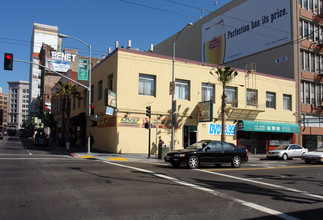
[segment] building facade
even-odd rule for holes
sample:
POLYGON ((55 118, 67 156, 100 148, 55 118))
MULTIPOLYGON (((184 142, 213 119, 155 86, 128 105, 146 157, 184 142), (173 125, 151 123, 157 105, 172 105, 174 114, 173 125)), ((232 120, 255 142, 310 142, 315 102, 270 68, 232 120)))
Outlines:
MULTIPOLYGON (((221 117, 220 117, 222 86, 215 75, 215 65, 184 59, 177 59, 174 65, 175 74, 176 123, 175 128, 175 149, 186 147, 198 140, 207 139, 220 140, 221 129, 226 129, 226 141, 246 147, 253 153, 264 153, 281 143, 295 143, 295 135, 299 132, 299 128, 295 121, 295 83, 293 79, 237 69, 238 74, 226 88, 227 99, 226 118, 226 128, 221 128, 221 117)), ((92 103, 95 107, 92 120, 96 126, 91 127, 91 133, 94 138, 93 148, 116 153, 147 153, 150 145, 150 153, 157 153, 157 145, 159 136, 169 147, 171 140, 171 107, 170 83, 172 79, 172 57, 122 48, 118 48, 92 69, 92 103), (151 142, 148 144, 148 131, 145 127, 145 123, 149 120, 146 114, 146 106, 151 106, 151 142)), ((72 122, 84 116, 82 120, 86 120, 87 110, 87 91, 79 86, 79 91, 82 95, 82 99, 75 101, 71 108, 71 116, 72 122)), ((79 131, 86 126, 86 123, 75 125, 75 130, 79 131)))
MULTIPOLYGON (((42 24, 34 23, 31 41, 31 53, 30 62, 39 63, 40 59, 39 60, 39 55, 43 44, 49 45, 51 47, 55 50, 60 49, 61 42, 59 44, 60 39, 58 36, 58 26, 53 26, 42 24)), ((30 91, 29 98, 29 103, 30 107, 29 112, 30 120, 32 116, 33 117, 39 117, 39 109, 37 105, 37 101, 41 96, 41 87, 42 89, 41 80, 41 70, 38 65, 31 65, 30 68, 29 83, 30 81, 29 93, 30 91)))
POLYGON ((12 82, 8 82, 9 86, 9 93, 8 100, 9 98, 8 113, 8 127, 16 127, 14 128, 19 129, 23 128, 23 123, 28 120, 28 116, 29 102, 28 104, 29 96, 29 82, 25 81, 10 81, 12 82))
MULTIPOLYGON (((312 150, 323 146, 323 125, 322 114, 323 82, 322 78, 323 60, 323 16, 323 0, 315 0, 284 1, 276 0, 268 1, 264 0, 234 0, 194 23, 193 27, 182 32, 176 43, 176 56, 208 63, 221 64, 242 69, 255 69, 259 72, 290 78, 295 80, 296 101, 292 104, 296 107, 294 114, 297 115, 295 122, 301 126, 300 133, 296 139, 297 143, 312 150)), ((154 53, 172 56, 173 40, 178 33, 155 46, 154 53)))
POLYGON ((2 127, 7 126, 8 120, 8 94, 2 92, 2 88, 0 86, 0 110, 2 113, 0 117, 2 117, 1 120, 2 118, 0 125, 2 127))

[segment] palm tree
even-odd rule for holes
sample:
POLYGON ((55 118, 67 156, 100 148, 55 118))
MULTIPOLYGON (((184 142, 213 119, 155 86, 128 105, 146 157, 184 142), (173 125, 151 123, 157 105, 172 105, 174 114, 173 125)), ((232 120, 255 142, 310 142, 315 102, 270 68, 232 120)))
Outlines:
MULTIPOLYGON (((226 99, 225 88, 229 82, 230 83, 233 79, 234 77, 238 75, 238 72, 235 71, 235 69, 231 69, 231 67, 226 67, 223 69, 217 67, 217 71, 215 71, 215 73, 218 77, 218 82, 219 80, 222 84, 222 89, 223 89, 222 93, 221 116, 222 121, 221 126, 221 141, 225 141, 225 115, 226 99)), ((214 75, 211 70, 210 73, 210 74, 214 76, 214 75)))
POLYGON ((71 97, 75 97, 79 99, 81 98, 81 94, 75 89, 77 89, 76 84, 74 84, 64 83, 60 81, 55 85, 57 86, 57 90, 53 96, 58 96, 62 97, 62 141, 63 145, 65 143, 65 139, 64 135, 66 132, 66 138, 68 142, 70 139, 70 121, 69 119, 70 115, 71 97), (66 122, 68 123, 64 123, 65 121, 65 116, 66 116, 68 120, 66 122))

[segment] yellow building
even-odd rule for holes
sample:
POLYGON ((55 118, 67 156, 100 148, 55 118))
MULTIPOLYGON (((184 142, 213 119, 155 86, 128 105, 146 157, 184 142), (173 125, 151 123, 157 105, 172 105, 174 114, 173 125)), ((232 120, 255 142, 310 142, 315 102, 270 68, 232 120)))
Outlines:
MULTIPOLYGON (((94 138, 93 148, 116 153, 148 153, 148 129, 145 128, 145 124, 148 120, 146 113, 146 107, 151 106, 152 120, 150 153, 157 153, 156 143, 159 136, 169 147, 171 140, 171 106, 170 83, 172 79, 172 58, 147 52, 141 52, 129 49, 118 48, 92 69, 92 100, 95 107, 93 121, 97 121, 97 126, 91 127, 91 133, 94 138), (113 115, 107 115, 107 104, 115 106, 113 115), (116 93, 116 101, 112 95, 116 93)), ((294 143, 294 133, 299 133, 299 128, 295 121, 295 81, 290 79, 237 69, 238 74, 226 89, 227 98, 226 117, 226 141, 248 148, 253 153, 263 153, 282 143, 294 143)), ((221 106, 222 84, 218 81, 215 72, 217 66, 190 60, 176 59, 175 66, 175 90, 177 123, 175 127, 175 149, 183 148, 199 140, 206 139, 220 140, 221 124, 220 112, 221 106), (209 118, 208 113, 213 113, 209 118)), ((87 93, 83 88, 79 88, 80 93, 85 97, 82 104, 75 105, 71 110, 71 117, 87 112, 87 93)))

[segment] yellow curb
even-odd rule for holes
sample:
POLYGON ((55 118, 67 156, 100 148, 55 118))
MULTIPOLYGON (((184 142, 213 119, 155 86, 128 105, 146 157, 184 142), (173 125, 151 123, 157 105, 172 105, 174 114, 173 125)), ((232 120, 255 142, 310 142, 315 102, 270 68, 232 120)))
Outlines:
POLYGON ((80 156, 80 158, 93 158, 93 156, 80 156))
POLYGON ((108 158, 108 160, 117 161, 129 161, 127 159, 123 158, 108 158))

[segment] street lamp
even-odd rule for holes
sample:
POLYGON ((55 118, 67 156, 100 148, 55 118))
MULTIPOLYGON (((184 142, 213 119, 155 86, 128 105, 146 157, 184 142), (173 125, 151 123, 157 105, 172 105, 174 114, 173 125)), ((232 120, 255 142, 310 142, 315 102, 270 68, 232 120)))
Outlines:
POLYGON ((175 116, 175 109, 176 107, 174 103, 175 87, 175 76, 174 72, 175 66, 175 45, 176 41, 181 34, 186 28, 189 28, 194 25, 192 23, 188 23, 177 35, 177 36, 173 38, 173 51, 172 68, 172 83, 174 87, 174 91, 172 93, 172 102, 171 119, 172 120, 171 127, 171 150, 174 150, 174 136, 175 116))
POLYGON ((88 123, 87 127, 88 125, 87 131, 88 129, 88 138, 87 153, 90 154, 91 152, 91 136, 90 130, 91 122, 91 71, 92 67, 91 62, 91 45, 86 43, 83 41, 75 37, 66 35, 64 34, 58 34, 58 37, 63 38, 71 38, 76 40, 80 42, 89 48, 89 67, 88 84, 88 88, 87 86, 88 94, 88 123))

